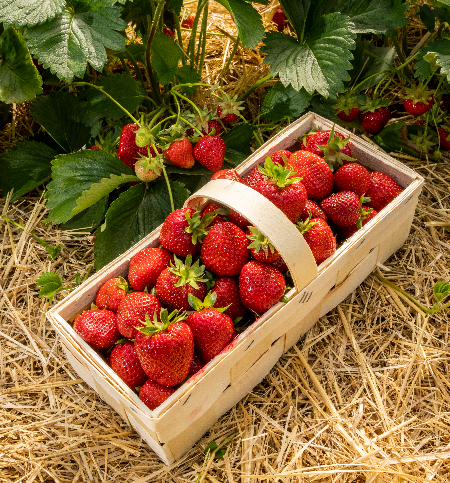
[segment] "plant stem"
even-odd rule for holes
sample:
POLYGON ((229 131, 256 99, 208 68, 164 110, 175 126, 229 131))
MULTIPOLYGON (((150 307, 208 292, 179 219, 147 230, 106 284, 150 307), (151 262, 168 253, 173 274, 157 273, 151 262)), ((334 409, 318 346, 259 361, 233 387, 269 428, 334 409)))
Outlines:
POLYGON ((150 34, 147 42, 145 54, 146 68, 153 93, 158 104, 162 104, 162 100, 158 84, 155 77, 151 63, 150 55, 151 51, 151 44, 153 40, 156 30, 164 8, 165 1, 163 0, 158 3, 152 22, 150 29, 150 34))
MULTIPOLYGON (((201 111, 195 103, 183 95, 174 88, 172 88, 171 91, 172 95, 174 95, 178 96, 184 100, 192 105, 197 112, 202 123, 203 121, 203 116, 201 111)), ((176 86, 179 87, 180 87, 180 85, 176 86)))
POLYGON ((172 212, 176 211, 175 210, 172 192, 170 184, 166 170, 164 164, 162 168, 163 171, 167 186, 170 200, 171 208, 172 212))
POLYGON ((267 75, 253 84, 247 91, 247 92, 242 95, 238 100, 239 101, 245 101, 255 90, 266 82, 273 78, 274 77, 270 74, 267 75))
POLYGON ((197 28, 199 19, 202 11, 208 1, 209 0, 201 0, 198 4, 196 13, 193 24, 191 37, 188 45, 187 50, 190 60, 190 65, 195 69, 195 45, 197 28))
POLYGON ((129 50, 127 48, 125 51, 126 55, 133 65, 134 71, 139 81, 142 85, 145 91, 145 83, 141 70, 140 70, 136 60, 129 50))

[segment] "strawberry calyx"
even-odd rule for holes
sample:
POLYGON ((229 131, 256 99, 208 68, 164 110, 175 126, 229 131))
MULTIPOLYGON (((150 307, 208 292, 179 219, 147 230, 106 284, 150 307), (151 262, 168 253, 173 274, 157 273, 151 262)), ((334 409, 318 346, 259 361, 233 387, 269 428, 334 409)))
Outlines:
POLYGON ((338 98, 338 102, 332 106, 332 107, 336 109, 337 112, 343 112, 347 115, 349 115, 350 111, 353 109, 358 108, 357 98, 354 96, 346 95, 338 98))
POLYGON ((195 289, 199 289, 199 286, 197 282, 207 282, 209 281, 205 274, 205 266, 200 264, 200 259, 197 259, 192 265, 192 255, 186 256, 185 263, 174 255, 174 263, 171 261, 170 271, 179 278, 174 287, 180 287, 188 284, 195 289))
POLYGON ((242 105, 243 101, 237 101, 237 95, 231 97, 225 94, 224 94, 221 100, 218 105, 218 115, 219 119, 223 119, 229 115, 234 115, 239 116, 241 111, 245 108, 242 105))
POLYGON ((426 134, 422 132, 418 135, 411 134, 410 137, 412 141, 419 149, 425 153, 429 152, 436 143, 432 140, 432 135, 430 134, 426 134))
POLYGON ((299 220, 295 225, 299 230, 301 234, 305 234, 306 233, 318 223, 316 222, 312 222, 310 221, 312 217, 312 212, 308 210, 308 216, 306 220, 305 221, 299 220))
POLYGON ((225 307, 216 308, 214 305, 217 299, 217 293, 209 291, 204 300, 202 301, 189 292, 188 297, 188 301, 190 305, 194 310, 194 311, 198 311, 202 310, 206 308, 213 308, 219 312, 224 312, 228 309, 231 304, 225 307))
POLYGON ((374 94, 373 99, 367 98, 365 102, 361 104, 360 108, 360 112, 364 113, 373 112, 383 107, 387 107, 391 104, 390 103, 389 99, 384 98, 380 98, 377 94, 374 94))
POLYGON ((262 249, 267 258, 269 251, 269 249, 272 254, 276 251, 274 247, 265 235, 262 234, 257 228, 253 226, 249 226, 248 229, 251 233, 246 235, 251 242, 247 248, 250 249, 254 249, 256 253, 262 249))
POLYGON ((138 147, 145 147, 151 144, 154 144, 155 140, 154 136, 153 135, 148 127, 144 125, 140 125, 139 129, 135 130, 136 135, 135 142, 138 147))
POLYGON ((427 104, 434 98, 435 91, 430 89, 426 85, 420 84, 416 87, 406 87, 405 90, 406 94, 403 99, 408 99, 412 100, 413 105, 420 102, 427 104))
POLYGON ((122 277, 120 276, 116 278, 120 279, 119 280, 117 284, 117 287, 122 290, 124 290, 127 294, 132 292, 133 290, 130 288, 128 282, 122 277))
POLYGON ((374 209, 363 206, 365 204, 370 202, 372 198, 368 197, 367 197, 363 194, 360 198, 360 217, 358 220, 356 224, 356 225, 359 230, 362 226, 363 221, 368 217, 373 210, 374 209))
POLYGON ((134 167, 137 177, 143 181, 147 182, 152 181, 160 176, 164 165, 164 156, 159 153, 154 157, 148 157, 140 155, 140 159, 135 163, 134 167))
POLYGON ((146 312, 145 316, 144 326, 140 326, 135 328, 145 335, 150 336, 154 335, 161 332, 164 332, 171 324, 184 321, 187 317, 186 311, 180 311, 176 309, 170 313, 168 311, 166 308, 162 308, 159 315, 160 321, 158 319, 158 314, 154 313, 152 320, 146 312))
POLYGON ((278 187, 281 188, 288 186, 298 181, 301 181, 302 178, 298 177, 293 177, 294 172, 290 170, 279 164, 275 164, 270 157, 266 157, 265 160, 264 167, 258 165, 258 169, 260 173, 268 177, 271 181, 275 182, 278 187))
POLYGON ((342 140, 341 137, 334 133, 334 124, 331 130, 327 144, 328 145, 321 145, 317 144, 317 146, 324 154, 323 158, 326 162, 332 171, 334 171, 335 167, 343 165, 343 159, 350 162, 354 162, 357 160, 350 156, 341 152, 342 149, 346 147, 350 139, 350 136, 342 140))
POLYGON ((199 209, 195 209, 197 210, 191 216, 187 210, 185 213, 185 217, 188 224, 185 228, 186 233, 192 234, 192 242, 195 246, 199 241, 201 242, 207 234, 209 230, 211 224, 217 215, 217 213, 215 212, 202 213, 199 209))

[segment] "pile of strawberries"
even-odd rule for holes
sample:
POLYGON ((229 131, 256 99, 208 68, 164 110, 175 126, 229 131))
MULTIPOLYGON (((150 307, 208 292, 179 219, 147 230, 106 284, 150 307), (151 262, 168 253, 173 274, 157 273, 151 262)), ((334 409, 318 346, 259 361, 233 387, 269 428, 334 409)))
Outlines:
MULTIPOLYGON (((230 347, 238 333, 283 298, 287 288, 288 268, 275 248, 263 233, 235 211, 210 202, 204 209, 182 208, 171 213, 160 228, 159 247, 147 248, 137 253, 130 262, 127 282, 123 277, 112 278, 101 287, 96 296, 96 307, 77 316, 73 325, 74 330, 94 348, 109 351, 110 366, 128 386, 139 391, 139 397, 151 409, 156 408, 180 386, 220 353, 230 347)), ((318 265, 336 252, 336 238, 343 240, 358 230, 398 195, 403 190, 391 177, 379 172, 371 172, 353 160, 349 140, 331 130, 306 134, 299 151, 276 151, 266 158, 263 166, 256 166, 242 179, 235 170, 220 170, 211 179, 230 179, 255 189, 275 204, 302 233, 318 265)))

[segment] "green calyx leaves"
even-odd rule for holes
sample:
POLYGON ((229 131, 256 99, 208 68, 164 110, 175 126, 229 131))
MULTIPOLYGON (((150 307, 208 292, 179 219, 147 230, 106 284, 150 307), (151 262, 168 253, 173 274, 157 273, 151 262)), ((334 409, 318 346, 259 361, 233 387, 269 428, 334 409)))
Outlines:
POLYGON ((197 259, 192 265, 192 255, 187 256, 184 263, 178 258, 174 254, 174 260, 175 264, 171 263, 171 272, 179 277, 179 279, 175 285, 176 287, 180 287, 189 284, 195 289, 198 289, 199 287, 197 282, 208 282, 208 279, 205 275, 205 266, 200 264, 200 259, 197 259))
POLYGON ((279 188, 283 188, 302 179, 300 178, 293 177, 294 172, 288 169, 286 169, 281 165, 274 163, 270 157, 266 157, 264 167, 258 166, 260 173, 266 176, 271 180, 275 182, 279 188))
POLYGON ((419 84, 417 87, 405 88, 406 95, 404 97, 405 99, 409 99, 413 101, 413 105, 419 102, 426 103, 430 102, 433 98, 435 91, 430 89, 424 84, 419 84))
POLYGON ((225 307, 218 308, 214 307, 217 299, 217 293, 209 291, 204 300, 202 301, 190 293, 188 295, 188 301, 190 305, 195 311, 199 311, 203 309, 213 308, 219 312, 225 312, 229 306, 225 307))
POLYGON ((155 138, 154 137, 151 133, 148 127, 144 126, 140 126, 138 130, 136 132, 136 137, 135 141, 137 146, 140 147, 145 147, 155 142, 155 138))
POLYGON ((373 112, 378 109, 384 107, 386 107, 390 105, 390 103, 389 99, 377 97, 379 96, 376 92, 370 100, 370 98, 366 98, 365 102, 361 103, 360 110, 362 113, 373 112))
POLYGON ((173 323, 180 322, 186 319, 187 315, 185 311, 174 310, 170 314, 167 309, 163 308, 158 315, 155 310, 152 320, 147 313, 145 316, 145 321, 143 327, 137 327, 135 328, 144 334, 144 335, 151 336, 164 331, 173 323))
POLYGON ((256 227, 250 226, 248 228, 251 234, 247 234, 247 238, 252 242, 248 245, 248 249, 254 249, 257 253, 262 249, 267 258, 269 251, 273 254, 275 250, 274 246, 270 242, 267 237, 260 232, 256 227))
POLYGON ((297 221, 296 226, 302 234, 304 234, 308 232, 311 228, 317 224, 317 222, 312 222, 310 221, 312 217, 312 212, 308 210, 308 217, 304 222, 302 221, 297 221))
POLYGON ((346 154, 341 152, 342 149, 346 147, 350 139, 350 137, 342 139, 338 135, 334 133, 334 124, 330 132, 329 139, 327 145, 316 145, 323 151, 324 155, 323 158, 333 172, 337 165, 338 167, 342 165, 344 160, 354 162, 357 160, 346 154))
POLYGON ((192 218, 188 211, 186 211, 185 216, 188 225, 185 229, 186 232, 192 234, 192 242, 194 245, 203 240, 209 230, 209 226, 217 215, 217 214, 212 212, 204 214, 203 217, 199 209, 198 209, 193 213, 192 218))

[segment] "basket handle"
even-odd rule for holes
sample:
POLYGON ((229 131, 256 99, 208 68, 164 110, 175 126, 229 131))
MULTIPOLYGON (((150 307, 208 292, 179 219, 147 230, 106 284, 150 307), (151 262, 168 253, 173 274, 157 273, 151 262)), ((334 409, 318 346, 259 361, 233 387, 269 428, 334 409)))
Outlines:
POLYGON ((210 200, 218 202, 236 211, 251 222, 256 228, 268 238, 281 255, 288 267, 297 292, 301 290, 317 277, 318 273, 317 265, 310 249, 300 232, 279 208, 257 191, 239 182, 223 179, 217 179, 209 182, 186 200, 185 207, 196 208, 199 203, 201 208, 210 200))

